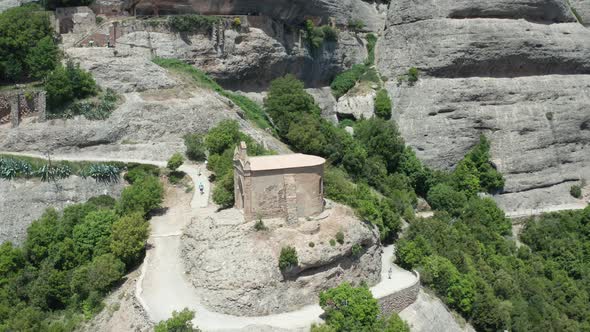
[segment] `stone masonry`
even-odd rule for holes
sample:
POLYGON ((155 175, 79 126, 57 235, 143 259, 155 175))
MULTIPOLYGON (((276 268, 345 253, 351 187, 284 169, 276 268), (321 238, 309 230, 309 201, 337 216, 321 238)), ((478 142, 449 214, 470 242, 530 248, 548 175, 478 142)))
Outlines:
POLYGON ((12 127, 17 127, 23 118, 37 115, 40 121, 44 121, 46 118, 46 92, 44 91, 27 92, 19 91, 14 91, 6 93, 0 94, 0 125, 8 123, 12 123, 12 127))
POLYGON ((236 149, 234 155, 234 183, 235 207, 243 211, 245 220, 250 221, 256 218, 285 218, 289 224, 296 223, 298 219, 315 215, 323 211, 324 202, 323 197, 323 170, 325 159, 320 157, 301 154, 293 154, 253 157, 247 156, 247 145, 243 142, 236 149))
POLYGON ((416 279, 415 283, 408 287, 400 290, 394 293, 387 296, 383 297, 378 300, 381 310, 381 314, 385 316, 390 316, 393 312, 398 313, 416 301, 420 290, 420 274, 416 271, 412 271, 415 276, 416 274, 416 279))

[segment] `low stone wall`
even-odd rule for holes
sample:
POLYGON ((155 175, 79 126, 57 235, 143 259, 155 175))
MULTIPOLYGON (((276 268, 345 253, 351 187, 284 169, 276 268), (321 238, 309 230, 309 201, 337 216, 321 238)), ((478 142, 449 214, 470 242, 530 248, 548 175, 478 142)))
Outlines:
POLYGON ((38 115, 39 120, 44 121, 46 117, 46 91, 34 91, 30 92, 18 91, 12 91, 0 94, 0 125, 2 124, 11 123, 13 127, 17 127, 22 118, 38 115))
POLYGON ((391 315, 393 312, 398 313, 416 301, 420 290, 420 274, 416 271, 411 271, 416 277, 416 281, 411 285, 405 288, 394 293, 378 299, 379 304, 383 315, 391 315))

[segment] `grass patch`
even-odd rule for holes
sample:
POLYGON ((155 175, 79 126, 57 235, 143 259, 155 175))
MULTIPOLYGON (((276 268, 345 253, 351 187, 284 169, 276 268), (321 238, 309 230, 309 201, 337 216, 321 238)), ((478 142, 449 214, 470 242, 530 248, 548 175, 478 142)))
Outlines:
POLYGON ((242 95, 225 90, 214 80, 202 71, 184 62, 177 59, 172 59, 154 58, 152 61, 158 65, 169 70, 185 74, 191 77, 198 86, 210 89, 229 99, 244 111, 247 119, 263 129, 272 128, 263 109, 253 101, 242 95))

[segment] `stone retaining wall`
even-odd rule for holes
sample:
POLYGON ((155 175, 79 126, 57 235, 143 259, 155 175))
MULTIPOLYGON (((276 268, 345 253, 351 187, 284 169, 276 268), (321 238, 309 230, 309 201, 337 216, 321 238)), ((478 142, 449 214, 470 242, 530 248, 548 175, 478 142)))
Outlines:
POLYGON ((11 123, 13 127, 17 127, 22 118, 38 115, 39 120, 44 121, 46 116, 46 91, 38 91, 26 92, 22 91, 11 91, 0 94, 0 125, 8 123, 11 123))
POLYGON ((387 316, 392 314, 393 312, 398 313, 416 301, 420 290, 420 275, 416 270, 411 272, 416 276, 416 280, 413 284, 408 287, 389 295, 378 299, 382 314, 387 316))

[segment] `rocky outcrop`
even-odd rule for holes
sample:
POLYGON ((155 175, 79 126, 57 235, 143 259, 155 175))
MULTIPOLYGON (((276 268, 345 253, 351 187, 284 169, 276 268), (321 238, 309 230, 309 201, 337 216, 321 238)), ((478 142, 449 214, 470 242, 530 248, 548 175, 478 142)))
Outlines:
POLYGON ((316 302, 319 292, 345 281, 356 283, 365 280, 370 286, 379 281, 381 270, 381 252, 377 231, 358 220, 349 208, 336 204, 317 218, 310 218, 293 225, 287 225, 284 220, 264 220, 265 225, 270 229, 258 232, 254 228, 255 221, 244 223, 242 214, 234 209, 226 210, 204 219, 195 219, 187 228, 182 240, 183 254, 188 275, 204 303, 210 310, 236 315, 260 315, 291 311, 316 302), (278 266, 280 250, 285 246, 296 247, 298 258, 297 266, 282 273, 278 266), (342 245, 335 241, 336 234, 340 231, 345 235, 342 245), (360 252, 352 254, 354 245, 359 246, 360 252))
MULTIPOLYGON (((241 117, 236 106, 232 106, 228 100, 209 90, 183 86, 176 89, 149 91, 142 93, 129 93, 124 95, 125 101, 106 121, 90 121, 80 117, 67 120, 52 120, 41 123, 28 123, 11 130, 0 130, 0 151, 51 151, 55 153, 68 153, 106 155, 111 157, 156 160, 166 160, 175 152, 184 150, 183 135, 190 133, 205 133, 223 119, 233 119, 239 122, 242 130, 270 149, 284 152, 286 147, 268 134, 255 128, 241 117)), ((112 71, 111 75, 118 74, 112 71)))
POLYGON ((439 299, 423 291, 420 291, 416 301, 399 313, 399 316, 409 324, 411 332, 437 332, 441 331, 450 332, 475 332, 475 329, 464 321, 459 324, 456 320, 457 315, 453 315, 439 299))
POLYGON ((415 1, 403 0, 391 5, 388 18, 388 27, 377 46, 377 65, 383 75, 396 78, 413 66, 420 70, 420 81, 413 87, 390 82, 385 85, 393 100, 394 116, 407 143, 415 148, 419 157, 431 166, 448 169, 453 167, 477 141, 481 133, 491 139, 493 161, 506 178, 505 192, 512 198, 498 200, 507 210, 515 207, 512 203, 523 197, 521 208, 531 208, 540 205, 560 204, 571 200, 567 188, 582 178, 590 178, 590 99, 590 31, 577 23, 570 23, 573 19, 565 1, 528 1, 510 2, 502 0, 486 1, 427 1, 418 5, 415 1))
POLYGON ((586 0, 569 0, 570 3, 572 8, 572 11, 576 13, 577 17, 580 21, 580 23, 584 24, 586 27, 590 27, 590 2, 586 0))
POLYGON ((335 112, 338 119, 345 119, 350 118, 356 120, 373 118, 374 111, 376 91, 371 87, 361 84, 359 84, 352 89, 346 94, 339 98, 335 107, 335 112))
POLYGON ((218 0, 214 1, 206 0, 159 0, 153 1, 139 0, 137 1, 129 1, 127 7, 134 8, 134 12, 139 15, 200 13, 206 15, 260 15, 272 17, 293 24, 298 24, 309 18, 320 19, 325 25, 332 19, 338 24, 347 25, 349 21, 359 20, 365 23, 368 29, 375 30, 379 29, 385 20, 381 13, 386 6, 380 6, 374 1, 350 0, 229 0, 218 0))
POLYGON ((367 54, 363 40, 353 33, 345 31, 339 33, 338 42, 324 41, 321 48, 311 51, 307 46, 299 30, 271 18, 259 17, 242 17, 242 29, 232 28, 229 22, 221 23, 211 31, 196 33, 177 33, 168 28, 166 21, 154 21, 153 25, 140 21, 121 22, 123 35, 117 39, 116 51, 119 56, 112 61, 122 62, 123 72, 136 69, 125 64, 131 60, 117 59, 121 56, 141 56, 149 60, 154 56, 183 59, 209 74, 224 86, 235 90, 254 91, 266 88, 271 80, 289 73, 294 74, 310 86, 325 85, 337 74, 355 64, 363 61, 367 54))
POLYGON ((166 70, 155 64, 151 61, 149 57, 139 57, 126 54, 121 54, 117 51, 107 48, 70 48, 67 52, 71 59, 80 64, 82 68, 91 72, 99 85, 115 90, 119 93, 141 91, 156 89, 170 88, 177 85, 176 81, 168 76, 166 70))
POLYGON ((72 204, 86 202, 89 198, 101 195, 107 195, 115 197, 119 196, 123 187, 123 183, 98 183, 92 179, 85 179, 75 176, 60 180, 55 183, 51 182, 43 182, 33 179, 26 180, 20 179, 8 181, 0 180, 0 228, 0 243, 10 241, 16 244, 20 244, 26 239, 26 231, 30 224, 41 216, 46 209, 52 207, 58 210, 72 204))

